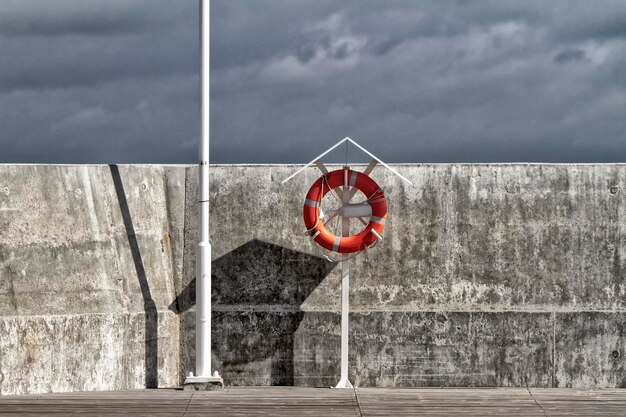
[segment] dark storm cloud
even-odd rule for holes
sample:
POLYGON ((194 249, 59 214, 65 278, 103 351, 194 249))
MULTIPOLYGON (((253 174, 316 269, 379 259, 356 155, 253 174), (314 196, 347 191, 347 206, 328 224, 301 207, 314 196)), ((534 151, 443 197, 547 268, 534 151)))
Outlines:
MULTIPOLYGON (((303 162, 348 135, 387 160, 399 162, 512 161, 622 161, 626 146, 626 5, 623 1, 576 2, 562 1, 429 1, 278 1, 212 0, 212 71, 211 162, 303 162)), ((100 0, 4 1, 0 3, 0 162, 195 162, 198 130, 198 13, 196 1, 100 0)))
POLYGON ((576 49, 567 49, 560 52, 555 56, 555 62, 563 64, 565 63, 582 60, 585 56, 585 52, 582 50, 574 48, 576 49))
POLYGON ((151 22, 149 9, 142 11, 142 7, 149 5, 145 2, 112 0, 105 2, 74 1, 54 0, 35 0, 25 1, 5 0, 2 15, 0 15, 0 35, 8 37, 29 36, 54 36, 74 34, 90 35, 103 34, 117 34, 133 32, 137 32, 149 27, 151 22))
POLYGON ((198 67, 198 20, 196 6, 182 2, 156 1, 5 1, 0 3, 0 159, 6 162, 186 162, 193 161, 197 133, 198 67))
MULTIPOLYGON (((624 130, 626 118, 623 61, 626 40, 613 27, 618 27, 626 8, 623 2, 580 4, 569 2, 437 2, 342 2, 329 12, 322 3, 319 14, 308 10, 309 19, 285 41, 297 40, 297 47, 287 43, 272 54, 253 61, 234 62, 215 76, 215 99, 220 103, 214 111, 216 120, 229 120, 229 114, 241 114, 236 123, 214 127, 219 134, 215 146, 228 161, 253 160, 304 161, 338 138, 350 135, 388 159, 398 161, 599 161, 622 160, 626 144, 624 130), (350 56, 342 60, 328 51, 328 45, 350 45, 350 56), (255 154, 263 143, 264 156, 255 154), (247 142, 242 137, 254 138, 247 142)), ((270 27, 279 24, 260 12, 259 16, 270 27)), ((229 24, 237 27, 236 16, 229 24)))

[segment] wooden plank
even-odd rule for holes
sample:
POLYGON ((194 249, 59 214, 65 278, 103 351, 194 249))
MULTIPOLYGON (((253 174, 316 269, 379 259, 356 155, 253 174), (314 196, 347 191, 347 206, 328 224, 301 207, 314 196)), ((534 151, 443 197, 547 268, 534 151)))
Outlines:
POLYGON ((382 416, 386 415, 403 416, 417 415, 424 416, 442 416, 446 415, 473 416, 530 416, 545 417, 544 413, 525 389, 500 390, 496 389, 357 389, 357 396, 364 416, 382 416))
POLYGON ((522 389, 454 389, 449 388, 417 389, 385 389, 367 388, 354 390, 288 387, 237 387, 215 392, 184 392, 180 390, 155 390, 58 394, 0 397, 0 417, 11 416, 154 416, 291 416, 301 417, 316 416, 326 417, 343 416, 509 416, 626 416, 626 390, 522 389))
POLYGON ((220 393, 207 392, 195 394, 189 406, 186 416, 210 415, 215 416, 259 416, 263 415, 272 416, 321 416, 325 417, 338 416, 360 416, 354 395, 352 390, 339 390, 290 387, 282 387, 280 388, 237 388, 226 390, 220 393))
POLYGON ((617 416, 626 416, 626 390, 619 389, 586 390, 578 389, 531 389, 530 391, 537 402, 545 411, 548 416, 575 416, 573 417, 602 416, 612 417, 617 416))

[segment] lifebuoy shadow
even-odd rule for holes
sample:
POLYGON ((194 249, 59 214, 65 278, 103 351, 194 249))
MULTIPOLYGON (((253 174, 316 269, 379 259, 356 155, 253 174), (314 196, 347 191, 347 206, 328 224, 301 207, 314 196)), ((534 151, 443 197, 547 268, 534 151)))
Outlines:
MULTIPOLYGON (((335 265, 323 258, 286 248, 275 244, 255 239, 212 261, 212 333, 213 367, 221 372, 227 385, 256 385, 260 383, 268 385, 294 385, 294 341, 295 333, 304 316, 299 307, 333 269, 335 265)), ((181 324, 182 354, 188 356, 181 359, 187 371, 192 370, 195 338, 195 315, 188 311, 195 303, 195 278, 168 307, 182 316, 181 324)))

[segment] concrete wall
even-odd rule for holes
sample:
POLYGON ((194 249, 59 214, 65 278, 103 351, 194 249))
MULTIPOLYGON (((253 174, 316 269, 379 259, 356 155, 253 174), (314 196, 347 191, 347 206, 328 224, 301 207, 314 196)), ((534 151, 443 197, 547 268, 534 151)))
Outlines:
MULTIPOLYGON (((396 168, 415 183, 409 187, 380 167, 372 175, 385 190, 390 211, 384 243, 352 261, 351 280, 350 376, 357 386, 491 386, 626 387, 624 345, 626 241, 622 237, 625 225, 626 165, 400 165, 396 168)), ((177 385, 192 367, 197 182, 195 167, 125 166, 0 166, 0 394, 73 390, 114 389, 177 385)), ((211 175, 211 240, 213 247, 213 367, 222 373, 227 384, 285 384, 327 386, 337 383, 339 372, 339 268, 323 259, 303 232, 301 216, 303 195, 319 173, 312 169, 284 186, 279 182, 293 172, 296 166, 215 166, 211 175)))
POLYGON ((0 169, 0 395, 12 394, 96 390, 110 390, 177 385, 179 380, 179 319, 168 307, 175 293, 175 281, 182 272, 182 232, 184 216, 184 168, 137 166, 86 166, 2 165, 0 169))

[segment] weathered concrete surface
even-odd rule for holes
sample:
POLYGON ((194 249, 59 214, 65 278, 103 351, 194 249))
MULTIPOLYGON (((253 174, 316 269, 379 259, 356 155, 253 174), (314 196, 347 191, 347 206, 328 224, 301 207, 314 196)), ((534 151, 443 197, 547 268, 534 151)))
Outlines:
MULTIPOLYGON (((359 386, 411 387, 443 386, 626 387, 624 324, 626 318, 625 239, 626 165, 397 165, 397 169, 415 183, 409 187, 380 167, 372 175, 386 192, 390 212, 382 244, 352 261, 351 280, 350 379, 359 386)), ((193 367, 195 248, 197 224, 196 167, 175 166, 4 166, 0 168, 0 394, 119 389, 178 385, 193 367)), ((339 374, 339 267, 324 261, 304 233, 301 217, 303 195, 319 173, 312 169, 284 186, 280 184, 297 166, 216 166, 211 169, 211 240, 213 247, 213 367, 221 372, 227 385, 335 385, 339 374)))
POLYGON ((178 385, 178 371, 179 319, 167 308, 175 292, 175 280, 183 266, 174 256, 182 250, 184 179, 180 168, 137 166, 20 166, 2 165, 0 169, 0 395, 62 391, 106 390, 178 385))
MULTIPOLYGON (((400 165, 396 168, 415 183, 409 187, 380 167, 372 175, 386 191, 390 213, 383 244, 352 261, 351 284, 350 379, 360 386, 518 386, 555 387, 626 387, 624 345, 626 241, 622 238, 625 225, 626 165, 546 165, 504 164, 500 165, 400 165)), ((302 278, 316 268, 298 266, 291 253, 275 256, 279 248, 319 256, 304 234, 301 218, 302 198, 319 173, 314 168, 284 186, 279 183, 298 167, 292 166, 219 166, 212 170, 211 209, 213 255, 219 265, 214 268, 214 368, 221 371, 227 384, 290 384, 314 386, 335 385, 339 374, 339 269, 320 271, 324 278, 312 289, 310 277, 302 278), (261 241, 278 249, 251 244, 261 241)), ((186 243, 195 240, 196 216, 191 197, 196 186, 196 168, 187 169, 186 243)), ((193 356, 193 314, 183 314, 183 367, 189 367, 193 356)), ((184 270, 185 287, 194 278, 193 247, 187 243, 184 270)))

